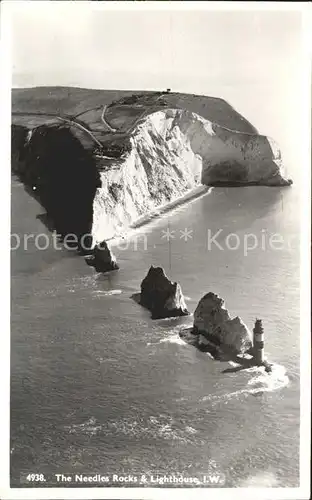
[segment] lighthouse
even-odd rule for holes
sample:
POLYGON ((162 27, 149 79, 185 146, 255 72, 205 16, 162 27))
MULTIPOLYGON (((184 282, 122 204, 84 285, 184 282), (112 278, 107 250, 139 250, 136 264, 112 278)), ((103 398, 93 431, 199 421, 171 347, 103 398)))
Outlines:
POLYGON ((264 333, 262 324, 262 320, 258 319, 256 319, 255 324, 253 331, 253 358, 256 365, 262 365, 264 362, 264 333))

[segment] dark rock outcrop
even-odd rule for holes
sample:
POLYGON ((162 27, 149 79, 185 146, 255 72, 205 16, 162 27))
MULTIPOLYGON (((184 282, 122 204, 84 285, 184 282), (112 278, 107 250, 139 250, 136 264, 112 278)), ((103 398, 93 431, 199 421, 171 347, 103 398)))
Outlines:
POLYGON ((53 227, 62 238, 69 234, 77 235, 79 241, 87 234, 91 233, 93 216, 93 202, 96 191, 100 184, 98 171, 91 153, 72 132, 69 127, 55 125, 51 126, 45 125, 32 129, 28 129, 17 125, 12 125, 12 170, 32 193, 46 211, 53 227))
POLYGON ((184 316, 189 314, 185 302, 180 285, 176 282, 171 282, 161 267, 157 267, 151 266, 146 276, 141 283, 141 292, 138 301, 141 305, 145 307, 151 311, 153 319, 157 319, 169 317, 184 316))
POLYGON ((227 350, 235 354, 243 354, 248 352, 252 346, 252 338, 251 334, 246 326, 238 316, 232 319, 224 305, 224 300, 214 293, 209 292, 200 300, 194 314, 194 318, 193 333, 197 335, 198 346, 204 348, 206 345, 208 351, 210 346, 217 347, 223 350, 227 350))
POLYGON ((24 181, 27 173, 25 164, 27 137, 29 133, 28 129, 26 127, 19 125, 12 125, 11 130, 11 158, 12 170, 20 179, 24 181))
POLYGON ((105 240, 95 246, 93 250, 93 255, 88 263, 94 267, 97 272, 106 272, 119 269, 116 259, 114 255, 109 248, 105 240))

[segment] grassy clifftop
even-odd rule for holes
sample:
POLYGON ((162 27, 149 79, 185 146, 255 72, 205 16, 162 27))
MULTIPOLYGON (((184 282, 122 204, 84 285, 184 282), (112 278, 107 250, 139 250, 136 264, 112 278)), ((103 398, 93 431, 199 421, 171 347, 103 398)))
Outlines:
MULTIPOLYGON (((13 123, 21 124, 26 121, 20 114, 27 113, 53 114, 63 116, 76 117, 91 130, 104 131, 105 127, 101 118, 104 106, 106 106, 105 116, 108 123, 120 133, 126 133, 131 128, 138 118, 158 109, 162 109, 166 107, 186 109, 199 115, 208 120, 230 129, 245 133, 257 133, 256 129, 228 103, 220 98, 189 94, 145 91, 101 90, 86 89, 71 87, 34 87, 36 88, 18 89, 12 89, 12 103, 13 123)), ((32 118, 32 126, 36 126, 37 121, 40 126, 44 120, 44 116, 32 118)))

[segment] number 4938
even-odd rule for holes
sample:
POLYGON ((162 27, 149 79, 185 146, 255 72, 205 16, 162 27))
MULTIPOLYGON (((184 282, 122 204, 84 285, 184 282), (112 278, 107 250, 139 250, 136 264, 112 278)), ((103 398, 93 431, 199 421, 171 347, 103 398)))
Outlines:
POLYGON ((26 478, 28 481, 37 482, 44 482, 46 481, 44 475, 42 474, 28 474, 26 478))

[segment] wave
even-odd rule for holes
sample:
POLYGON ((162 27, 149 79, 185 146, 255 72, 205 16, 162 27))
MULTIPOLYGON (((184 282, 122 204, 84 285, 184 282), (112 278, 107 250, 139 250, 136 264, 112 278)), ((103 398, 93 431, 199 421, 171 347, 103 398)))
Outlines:
POLYGON ((104 358, 100 356, 95 356, 96 361, 101 364, 104 363, 109 363, 114 362, 115 364, 118 360, 115 358, 104 358))
POLYGON ((254 475, 252 475, 240 482, 241 483, 237 486, 242 488, 251 487, 268 488, 281 486, 277 478, 273 472, 265 471, 258 473, 254 475))
POLYGON ((92 290, 92 295, 99 296, 105 296, 118 295, 122 293, 122 290, 118 289, 114 289, 112 290, 92 290))
MULTIPOLYGON (((181 329, 186 330, 190 329, 190 324, 186 323, 176 325, 171 328, 167 328, 162 330, 160 326, 159 333, 165 334, 165 336, 156 340, 157 341, 147 342, 147 346, 160 344, 165 343, 170 343, 174 344, 183 345, 183 346, 188 345, 181 337, 180 334, 181 329)), ((175 316, 174 318, 167 318, 161 319, 161 322, 172 322, 178 320, 175 316)), ((153 331, 152 337, 155 338, 155 334, 153 331)))
POLYGON ((266 392, 272 392, 286 387, 289 383, 289 379, 286 373, 286 367, 276 364, 272 366, 272 371, 269 373, 265 371, 265 367, 259 367, 255 366, 244 370, 244 373, 257 373, 250 379, 249 379, 245 388, 229 393, 221 395, 208 395, 203 397, 201 401, 210 401, 215 404, 219 402, 227 401, 235 397, 245 394, 256 394, 266 392))
POLYGON ((47 294, 60 293, 58 292, 65 290, 70 293, 75 293, 81 290, 87 290, 91 295, 96 296, 108 296, 121 294, 123 290, 119 289, 104 290, 98 287, 101 285, 98 279, 98 276, 102 277, 102 273, 96 273, 98 274, 79 276, 75 276, 69 279, 67 279, 62 283, 55 289, 44 293, 47 294))
MULTIPOLYGON (((277 364, 271 364, 271 372, 267 372, 265 366, 252 366, 248 368, 244 368, 243 373, 246 374, 251 375, 245 387, 239 390, 224 394, 211 394, 203 397, 201 401, 209 401, 216 403, 229 400, 230 399, 245 394, 256 394, 266 392, 274 392, 287 386, 290 382, 284 366, 277 364)), ((148 342, 147 345, 152 345, 165 343, 176 344, 182 346, 190 346, 192 338, 191 329, 188 323, 180 324, 171 329, 167 330, 166 336, 155 342, 148 342), (181 332, 183 332, 183 339, 181 336, 181 332)), ((228 361, 231 366, 236 367, 240 367, 241 365, 233 361, 228 361)), ((206 354, 209 358, 214 359, 213 355, 208 352, 206 354)))
POLYGON ((63 292, 70 293, 74 293, 80 290, 88 289, 93 290, 98 284, 96 280, 94 275, 84 275, 82 276, 73 276, 69 278, 66 278, 62 281, 52 288, 48 290, 42 290, 34 291, 33 294, 39 297, 42 296, 56 296, 63 292))
POLYGON ((227 362, 231 365, 229 366, 231 366, 235 368, 241 366, 240 364, 230 360, 230 361, 227 362))
POLYGON ((187 330, 191 327, 189 323, 184 323, 182 324, 177 325, 174 327, 166 331, 166 336, 158 341, 157 343, 171 343, 185 346, 188 345, 187 341, 183 340, 180 335, 181 330, 187 330))
POLYGON ((102 426, 99 424, 97 424, 97 420, 93 417, 90 417, 86 422, 79 424, 73 424, 69 426, 64 426, 64 428, 68 430, 70 434, 83 433, 91 436, 96 434, 101 430, 102 426))
MULTIPOLYGON (((269 373, 265 372, 264 367, 259 367, 260 371, 256 376, 249 380, 247 385, 254 386, 251 390, 253 393, 262 392, 272 392, 287 386, 289 383, 289 379, 286 373, 286 369, 283 365, 273 364, 272 367, 272 371, 269 373), (259 387, 254 387, 257 385, 259 387)), ((257 371, 252 369, 257 367, 253 367, 245 371, 257 371)))
POLYGON ((145 418, 138 416, 134 418, 129 417, 101 423, 93 416, 86 421, 80 424, 74 424, 63 427, 71 434, 85 434, 91 437, 99 434, 110 435, 123 435, 137 438, 135 439, 155 438, 182 442, 188 444, 200 443, 197 436, 198 431, 193 427, 180 422, 176 422, 171 416, 165 415, 152 416, 145 418))
POLYGON ((166 337, 158 341, 160 342, 157 343, 171 343, 181 345, 188 345, 179 335, 178 333, 171 333, 166 337))
POLYGON ((184 340, 183 341, 179 335, 180 334, 175 333, 171 334, 170 334, 166 337, 155 342, 146 342, 148 343, 145 345, 149 346, 164 343, 169 343, 186 346, 187 344, 184 340))

